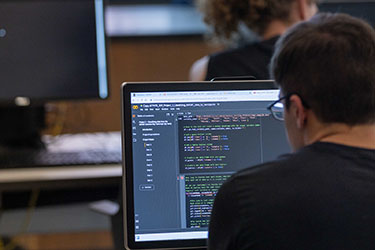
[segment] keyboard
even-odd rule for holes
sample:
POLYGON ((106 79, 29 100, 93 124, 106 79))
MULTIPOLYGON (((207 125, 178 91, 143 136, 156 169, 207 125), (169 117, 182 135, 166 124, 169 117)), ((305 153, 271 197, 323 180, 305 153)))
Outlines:
POLYGON ((121 163, 121 152, 115 151, 94 151, 66 152, 59 152, 37 151, 24 151, 22 152, 16 152, 5 154, 0 154, 0 168, 16 168, 29 167, 58 166, 81 165, 90 165, 113 164, 117 164, 121 163))
POLYGON ((46 149, 40 150, 14 150, 0 151, 0 169, 18 168, 58 166, 85 165, 120 164, 122 160, 121 145, 121 136, 119 132, 108 132, 106 133, 96 133, 74 134, 70 134, 57 137, 46 136, 43 141, 46 141, 46 149))

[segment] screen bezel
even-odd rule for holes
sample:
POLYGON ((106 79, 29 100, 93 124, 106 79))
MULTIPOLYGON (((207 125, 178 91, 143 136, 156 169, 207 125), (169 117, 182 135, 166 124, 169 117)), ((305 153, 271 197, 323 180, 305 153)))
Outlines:
POLYGON ((206 82, 135 82, 123 83, 121 95, 122 97, 122 125, 123 179, 123 203, 124 207, 123 211, 124 225, 124 243, 126 249, 163 249, 167 248, 178 249, 193 249, 207 247, 207 239, 179 240, 155 241, 136 242, 134 238, 135 234, 134 205, 134 200, 133 171, 132 167, 133 159, 132 135, 131 104, 131 93, 138 92, 156 92, 160 91, 164 92, 177 91, 193 91, 222 90, 246 90, 279 89, 272 80, 257 81, 256 79, 249 81, 228 81, 206 82))

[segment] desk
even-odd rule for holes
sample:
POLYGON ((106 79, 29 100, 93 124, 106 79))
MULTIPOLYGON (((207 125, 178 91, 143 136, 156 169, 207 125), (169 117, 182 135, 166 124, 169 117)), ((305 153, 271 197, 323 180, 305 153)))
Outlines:
POLYGON ((114 183, 119 183, 122 175, 122 169, 121 165, 94 165, 92 166, 70 166, 54 167, 32 168, 5 169, 0 170, 0 191, 7 191, 23 189, 29 189, 32 187, 41 187, 45 188, 52 187, 62 187, 83 184, 97 183, 98 185, 114 183))
MULTIPOLYGON (((18 194, 36 188, 42 190, 40 194, 40 198, 37 204, 37 208, 33 214, 26 234, 28 237, 33 235, 35 241, 45 234, 56 237, 67 234, 76 235, 86 234, 88 238, 93 237, 89 235, 101 232, 110 232, 111 228, 110 217, 105 215, 94 212, 89 208, 89 201, 82 201, 74 202, 79 198, 82 193, 87 194, 88 187, 95 192, 100 191, 100 194, 93 194, 94 198, 103 199, 103 190, 114 190, 115 194, 104 194, 112 197, 117 197, 117 192, 121 184, 122 168, 120 164, 112 165, 74 166, 30 168, 4 169, 0 170, 0 194, 4 194, 4 207, 6 208, 9 199, 13 199, 14 194, 17 198, 18 194), (66 197, 72 194, 78 196, 67 204, 65 204, 66 197), (54 205, 55 201, 61 199, 58 204, 54 205), (52 202, 49 196, 54 196, 52 202)), ((13 236, 19 234, 26 217, 27 209, 20 208, 16 204, 14 209, 7 209, 2 214, 0 222, 0 234, 8 236, 13 236)), ((112 239, 107 237, 105 243, 100 244, 107 246, 110 244, 112 239)), ((57 238, 55 244, 67 244, 57 238)), ((29 195, 28 194, 22 204, 27 205, 29 195)), ((49 243, 45 246, 41 245, 45 250, 49 243)), ((81 245, 86 246, 82 242, 81 245)))
MULTIPOLYGON (((27 233, 53 233, 110 231, 110 217, 93 211, 88 207, 89 202, 105 199, 116 199, 121 186, 122 168, 121 164, 102 164, 100 165, 79 165, 12 168, 0 169, 0 202, 0 207, 4 208, 0 222, 0 234, 11 236, 19 234, 25 216, 30 198, 30 190, 38 190, 39 198, 36 204, 37 208, 33 214, 27 233)), ((120 150, 121 144, 121 136, 119 132, 68 134, 55 137, 44 136, 48 151, 63 152, 97 149, 120 150)))

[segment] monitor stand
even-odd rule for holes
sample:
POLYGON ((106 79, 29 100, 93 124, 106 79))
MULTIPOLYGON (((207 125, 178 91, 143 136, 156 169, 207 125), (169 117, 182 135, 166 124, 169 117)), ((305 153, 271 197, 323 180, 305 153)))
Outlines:
POLYGON ((41 131, 45 126, 45 109, 43 104, 38 106, 29 106, 25 107, 13 106, 0 106, 0 148, 7 149, 40 149, 44 148, 44 144, 41 139, 41 131))

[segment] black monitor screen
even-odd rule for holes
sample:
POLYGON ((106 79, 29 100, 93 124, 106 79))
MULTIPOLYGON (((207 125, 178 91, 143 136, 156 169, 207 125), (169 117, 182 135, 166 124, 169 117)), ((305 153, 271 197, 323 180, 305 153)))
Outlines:
POLYGON ((323 1, 319 6, 319 10, 322 12, 345 13, 357 17, 361 18, 365 20, 370 23, 375 28, 375 0, 346 0, 336 1, 330 0, 332 1, 323 1))
POLYGON ((105 49, 105 43, 103 13, 103 0, 0 0, 0 82, 2 89, 0 93, 0 102, 12 102, 17 97, 26 97, 32 100, 41 101, 51 100, 93 98, 106 98, 108 94, 105 49))

